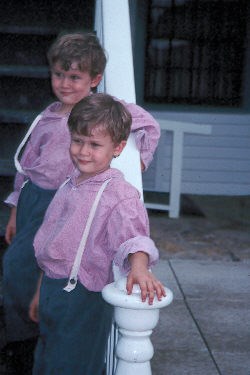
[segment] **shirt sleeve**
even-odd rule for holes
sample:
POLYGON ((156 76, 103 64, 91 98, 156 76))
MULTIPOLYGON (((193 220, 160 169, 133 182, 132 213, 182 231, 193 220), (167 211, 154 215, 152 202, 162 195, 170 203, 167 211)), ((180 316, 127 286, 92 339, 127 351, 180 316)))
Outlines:
POLYGON ((157 263, 158 259, 158 251, 152 239, 146 236, 138 236, 128 240, 119 246, 118 250, 114 259, 114 263, 119 269, 121 273, 127 275, 130 270, 131 266, 128 260, 128 255, 133 254, 139 251, 141 251, 148 254, 149 258, 149 268, 157 263))
POLYGON ((147 169, 153 158, 153 156, 158 144, 160 136, 160 127, 158 123, 151 114, 138 105, 132 103, 128 104, 123 101, 122 102, 131 114, 132 118, 132 126, 131 130, 135 135, 135 141, 138 148, 140 152, 141 158, 145 166, 145 170, 147 169))
POLYGON ((18 201, 21 189, 25 180, 25 176, 17 172, 15 176, 14 185, 14 189, 12 193, 5 199, 4 203, 10 206, 17 206, 18 201))
POLYGON ((119 267, 120 272, 123 274, 127 274, 130 269, 130 265, 128 261, 128 255, 139 251, 143 251, 149 255, 149 267, 158 261, 159 253, 153 241, 149 236, 149 225, 147 212, 142 202, 139 199, 134 198, 130 199, 125 199, 118 204, 113 210, 108 221, 109 245, 114 252, 114 264, 119 267))

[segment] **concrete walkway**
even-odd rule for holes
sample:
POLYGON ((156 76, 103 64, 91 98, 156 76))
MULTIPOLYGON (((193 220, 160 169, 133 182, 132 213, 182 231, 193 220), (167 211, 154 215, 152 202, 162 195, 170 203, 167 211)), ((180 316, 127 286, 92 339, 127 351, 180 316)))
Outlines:
POLYGON ((155 350, 155 354, 151 362, 153 375, 250 375, 250 209, 250 197, 245 198, 217 197, 194 197, 190 208, 187 201, 186 210, 178 219, 169 219, 167 213, 149 212, 151 235, 160 251, 160 262, 153 270, 161 281, 173 292, 174 298, 172 304, 161 310, 159 322, 151 337, 155 350), (204 215, 197 215, 197 206, 204 215))
POLYGON ((151 337, 155 350, 155 354, 151 362, 153 375, 250 375, 250 261, 237 262, 231 261, 219 261, 180 259, 161 260, 153 270, 159 278, 175 295, 172 304, 162 309, 160 313, 160 320, 151 337))

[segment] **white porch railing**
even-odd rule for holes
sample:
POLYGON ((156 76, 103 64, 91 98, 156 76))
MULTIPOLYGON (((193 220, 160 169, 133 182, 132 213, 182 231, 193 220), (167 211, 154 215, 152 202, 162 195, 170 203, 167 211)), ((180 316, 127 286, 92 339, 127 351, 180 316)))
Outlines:
POLYGON ((160 301, 155 297, 153 305, 141 301, 141 292, 139 286, 135 284, 131 296, 126 293, 126 279, 121 277, 118 281, 108 285, 104 288, 102 293, 103 297, 106 301, 114 306, 114 319, 119 331, 117 338, 115 351, 117 359, 115 358, 113 363, 107 363, 108 373, 110 375, 114 373, 114 369, 116 375, 133 375, 137 374, 152 375, 150 361, 153 357, 154 351, 150 338, 152 331, 158 323, 159 317, 159 309, 172 303, 173 295, 169 289, 165 288, 166 296, 160 301))

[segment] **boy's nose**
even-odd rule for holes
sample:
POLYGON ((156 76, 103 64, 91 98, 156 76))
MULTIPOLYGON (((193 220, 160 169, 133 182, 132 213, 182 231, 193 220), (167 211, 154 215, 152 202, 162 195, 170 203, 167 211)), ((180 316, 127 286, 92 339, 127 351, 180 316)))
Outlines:
POLYGON ((69 82, 70 82, 68 78, 66 77, 64 77, 61 82, 61 84, 64 88, 65 87, 69 86, 69 82))
POLYGON ((87 144, 83 144, 80 149, 80 154, 85 155, 89 155, 90 153, 90 148, 87 144))

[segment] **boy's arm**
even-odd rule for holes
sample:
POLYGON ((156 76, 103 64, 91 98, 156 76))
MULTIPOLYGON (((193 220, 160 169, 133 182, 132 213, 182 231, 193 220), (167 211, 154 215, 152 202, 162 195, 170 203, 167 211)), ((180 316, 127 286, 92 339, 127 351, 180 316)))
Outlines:
POLYGON ((153 304, 155 293, 159 301, 163 297, 161 296, 166 296, 165 290, 163 285, 148 269, 148 262, 149 258, 147 254, 142 251, 137 252, 132 254, 129 254, 128 259, 131 265, 131 269, 128 275, 127 280, 127 284, 126 286, 128 294, 132 294, 133 284, 139 284, 141 291, 141 297, 143 302, 145 302, 148 296, 148 302, 150 305, 153 304))
POLYGON ((10 244, 12 240, 16 233, 16 208, 14 205, 11 209, 9 220, 6 227, 5 238, 7 244, 10 244))
POLYGON ((160 136, 161 132, 159 124, 148 111, 145 110, 141 107, 135 104, 122 101, 131 114, 132 118, 132 123, 131 130, 135 135, 135 141, 138 148, 140 152, 141 162, 141 167, 142 171, 146 170, 151 162, 159 141, 160 136))

